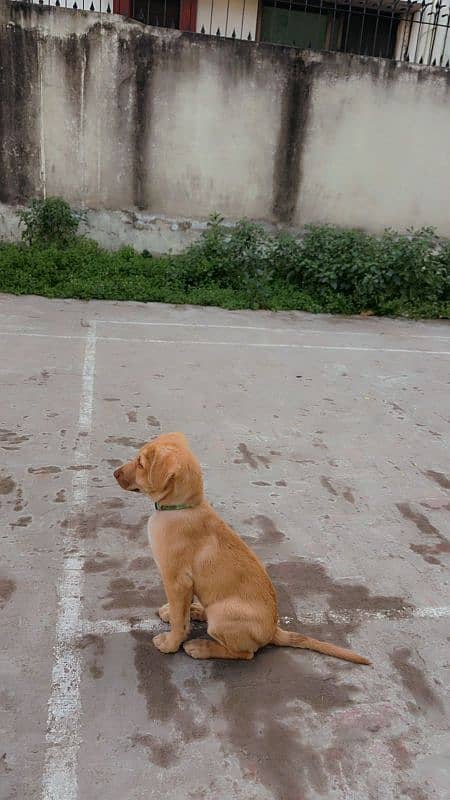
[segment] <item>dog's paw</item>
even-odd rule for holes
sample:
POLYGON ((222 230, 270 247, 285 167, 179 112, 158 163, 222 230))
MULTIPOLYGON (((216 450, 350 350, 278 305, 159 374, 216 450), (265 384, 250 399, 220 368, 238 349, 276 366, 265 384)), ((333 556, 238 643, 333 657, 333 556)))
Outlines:
POLYGON ((158 615, 163 622, 168 623, 170 622, 170 612, 169 605, 167 602, 166 604, 159 608, 158 611, 158 615))
POLYGON ((158 650, 163 653, 173 653, 178 651, 180 646, 179 640, 175 640, 170 633, 163 633, 153 637, 153 643, 158 650))
POLYGON ((210 641, 208 640, 194 639, 184 643, 183 647, 186 653, 190 656, 195 659, 204 659, 210 657, 210 641))

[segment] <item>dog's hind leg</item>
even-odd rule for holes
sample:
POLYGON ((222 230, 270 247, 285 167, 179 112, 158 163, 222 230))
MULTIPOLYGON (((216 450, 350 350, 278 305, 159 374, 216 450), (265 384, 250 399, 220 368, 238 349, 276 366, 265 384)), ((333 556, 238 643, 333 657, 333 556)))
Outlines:
POLYGON ((184 649, 191 657, 199 659, 214 658, 240 660, 251 660, 261 645, 253 629, 252 620, 237 619, 237 616, 229 618, 224 617, 224 608, 216 605, 211 608, 208 617, 208 634, 213 639, 194 639, 184 644, 184 649))
MULTIPOLYGON (((206 621, 206 613, 203 607, 200 603, 193 602, 190 607, 190 619, 198 621, 206 621)), ((158 615, 163 622, 170 623, 170 610, 169 603, 167 603, 158 609, 158 615)))
POLYGON ((190 616, 191 620, 202 621, 206 621, 207 618, 205 610, 201 604, 197 602, 193 602, 190 607, 190 616))
POLYGON ((229 650, 223 645, 218 642, 206 639, 194 639, 184 643, 183 647, 187 654, 196 659, 207 659, 211 658, 239 660, 249 660, 253 658, 254 653, 250 651, 233 652, 229 650))

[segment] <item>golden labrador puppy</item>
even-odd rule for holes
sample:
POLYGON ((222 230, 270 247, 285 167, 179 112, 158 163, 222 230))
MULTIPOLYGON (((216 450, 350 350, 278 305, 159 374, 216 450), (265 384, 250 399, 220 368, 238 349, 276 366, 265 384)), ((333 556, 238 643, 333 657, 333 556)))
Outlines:
POLYGON ((134 459, 113 472, 119 484, 124 490, 140 492, 150 497, 155 504, 155 511, 149 520, 148 531, 154 557, 161 574, 168 602, 158 613, 162 620, 171 624, 171 631, 154 636, 153 643, 163 653, 177 652, 183 642, 185 651, 194 658, 252 659, 256 651, 268 644, 309 649, 359 664, 370 664, 368 660, 349 650, 281 629, 278 625, 277 598, 272 582, 258 558, 230 527, 218 516, 204 497, 201 468, 182 433, 170 433, 159 437, 145 445, 134 459), (210 639, 197 639, 186 642, 190 629, 190 619, 205 620, 210 639), (201 602, 193 602, 194 596, 201 602))

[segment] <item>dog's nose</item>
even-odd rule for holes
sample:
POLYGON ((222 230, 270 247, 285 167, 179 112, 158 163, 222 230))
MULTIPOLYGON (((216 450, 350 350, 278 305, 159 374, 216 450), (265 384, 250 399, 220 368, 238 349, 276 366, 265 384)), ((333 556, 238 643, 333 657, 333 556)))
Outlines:
POLYGON ((119 477, 122 471, 122 467, 119 467, 121 468, 116 469, 113 474, 114 474, 114 477, 118 480, 119 477))

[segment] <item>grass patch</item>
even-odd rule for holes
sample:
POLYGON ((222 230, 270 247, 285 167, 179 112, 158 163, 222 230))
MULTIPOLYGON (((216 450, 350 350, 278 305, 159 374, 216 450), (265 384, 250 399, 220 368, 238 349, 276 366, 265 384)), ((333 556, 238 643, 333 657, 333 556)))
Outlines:
POLYGON ((450 242, 439 238, 428 228, 401 234, 388 230, 380 238, 356 230, 343 230, 328 226, 309 226, 300 238, 284 234, 271 235, 261 226, 243 220, 233 228, 225 227, 219 217, 213 217, 200 239, 181 254, 158 257, 126 247, 114 252, 104 250, 91 240, 77 236, 78 218, 62 200, 51 198, 45 201, 32 201, 30 213, 22 212, 23 242, 19 244, 0 243, 0 291, 15 294, 34 294, 53 297, 215 305, 231 309, 303 310, 315 313, 396 315, 414 318, 450 318, 450 242))

